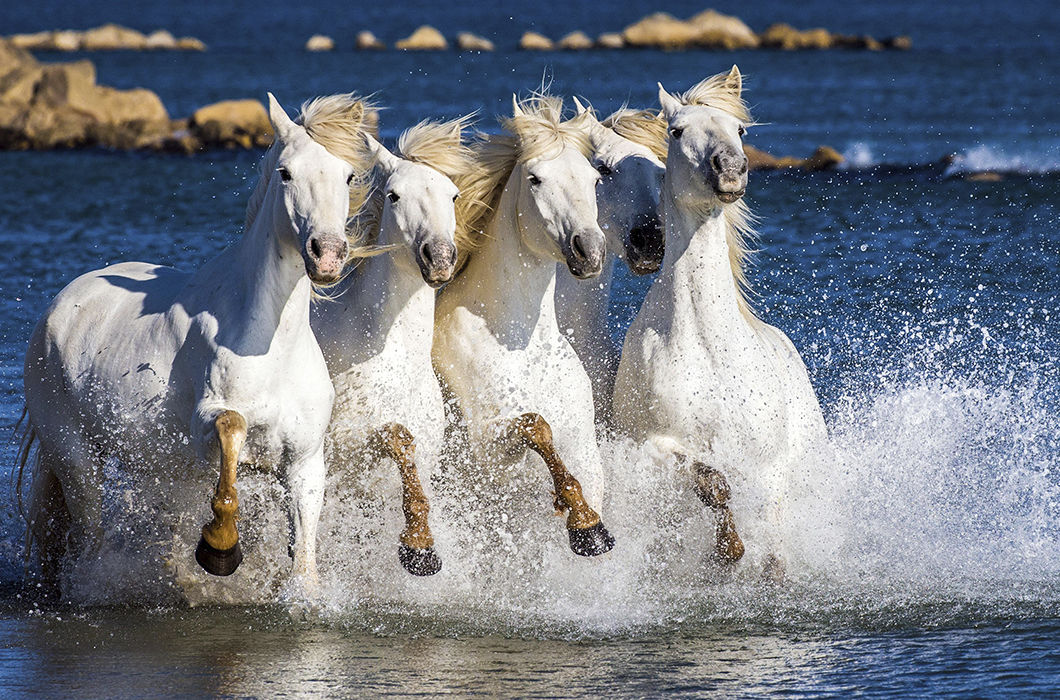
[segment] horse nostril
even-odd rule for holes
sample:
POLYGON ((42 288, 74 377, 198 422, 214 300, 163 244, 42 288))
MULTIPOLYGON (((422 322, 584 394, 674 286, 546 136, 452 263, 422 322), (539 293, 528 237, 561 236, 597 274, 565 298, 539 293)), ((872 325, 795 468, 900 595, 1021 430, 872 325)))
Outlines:
POLYGON ((310 249, 311 255, 315 258, 320 258, 322 255, 322 250, 318 238, 310 238, 310 249))
POLYGON ((748 160, 745 155, 741 165, 740 174, 743 174, 747 173, 748 169, 748 160))
POLYGON ((429 266, 433 264, 433 256, 430 249, 426 243, 421 245, 420 252, 422 258, 429 266))
POLYGON ((639 227, 632 230, 630 234, 630 242, 634 248, 639 249, 643 248, 646 243, 644 231, 639 227))
POLYGON ((720 173, 722 169, 722 164, 721 160, 720 155, 716 154, 711 157, 711 164, 714 171, 720 173))
POLYGON ((582 245, 581 235, 575 235, 571 240, 572 249, 576 256, 582 259, 587 259, 588 257, 582 245))

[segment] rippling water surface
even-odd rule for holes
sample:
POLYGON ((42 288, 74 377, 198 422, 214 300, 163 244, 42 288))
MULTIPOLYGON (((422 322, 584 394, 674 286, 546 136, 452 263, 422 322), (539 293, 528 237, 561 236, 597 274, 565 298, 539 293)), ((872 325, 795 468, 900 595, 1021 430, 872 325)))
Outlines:
MULTIPOLYGON (((911 53, 609 52, 532 55, 508 50, 525 27, 551 33, 615 29, 656 7, 636 2, 600 17, 591 3, 568 3, 566 13, 503 6, 449 11, 428 3, 349 10, 236 3, 189 12, 127 4, 57 3, 48 25, 85 27, 110 20, 200 36, 213 47, 206 54, 93 54, 102 83, 153 87, 176 116, 216 99, 274 91, 290 107, 315 94, 351 90, 378 92, 386 138, 424 116, 447 117, 478 109, 487 130, 509 98, 551 76, 555 92, 584 94, 600 108, 653 104, 656 79, 675 91, 737 62, 745 73, 758 120, 750 141, 770 152, 803 155, 824 142, 846 153, 849 167, 828 174, 753 173, 748 196, 761 230, 754 284, 764 317, 788 332, 807 361, 833 437, 830 451, 806 458, 807 479, 786 515, 788 578, 784 585, 765 584, 754 563, 723 573, 709 562, 705 520, 652 465, 643 448, 616 440, 602 446, 611 472, 607 520, 619 543, 611 555, 589 562, 570 555, 562 530, 540 503, 497 502, 487 484, 465 489, 439 474, 433 512, 443 572, 425 581, 405 575, 394 556, 399 522, 396 482, 369 498, 331 498, 321 532, 323 596, 314 610, 288 610, 285 527, 272 480, 252 474, 243 482, 247 562, 230 580, 207 580, 189 557, 207 502, 196 497, 174 533, 156 526, 161 497, 113 477, 113 520, 102 560, 70 563, 65 584, 73 603, 44 605, 22 586, 21 525, 12 494, 4 495, 0 557, 0 685, 12 691, 88 696, 171 694, 276 695, 458 692, 513 695, 656 694, 1044 694, 1060 686, 1060 378, 1057 373, 1060 182, 1060 29, 1050 3, 1025 3, 1019 13, 968 4, 870 2, 837 8, 815 0, 727 8, 760 29, 773 20, 859 33, 913 35, 911 53), (502 45, 497 54, 303 53, 299 48, 311 32, 326 31, 348 47, 356 30, 367 26, 391 42, 423 20, 447 32, 475 29, 502 45), (969 175, 1000 171, 1001 182, 980 182, 969 175)), ((259 153, 217 153, 191 158, 89 151, 60 153, 1 153, 0 225, 0 419, 12 425, 21 411, 22 357, 31 327, 57 290, 79 273, 128 258, 195 267, 237 236, 259 153)), ((621 271, 613 305, 614 337, 619 340, 649 282, 621 271)), ((43 29, 36 5, 0 10, 10 31, 43 29)), ((701 7, 675 2, 666 9, 687 16, 701 7)))

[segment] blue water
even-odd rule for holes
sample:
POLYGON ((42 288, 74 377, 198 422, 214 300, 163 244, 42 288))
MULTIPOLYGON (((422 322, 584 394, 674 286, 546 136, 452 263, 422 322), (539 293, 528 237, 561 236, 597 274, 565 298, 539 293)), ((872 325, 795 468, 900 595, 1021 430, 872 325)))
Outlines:
MULTIPOLYGON (((832 173, 752 173, 747 199, 760 219, 760 251, 752 278, 762 314, 789 334, 807 361, 833 436, 836 453, 816 465, 820 485, 802 507, 790 582, 779 590, 746 578, 717 578, 684 537, 696 527, 647 517, 637 495, 659 486, 623 445, 607 445, 605 454, 630 468, 611 504, 620 545, 611 560, 590 565, 549 559, 558 549, 503 551, 493 562, 449 552, 451 566, 433 580, 409 582, 386 547, 365 535, 329 562, 361 567, 331 588, 324 613, 294 621, 271 588, 252 607, 187 607, 164 580, 146 582, 116 565, 75 586, 78 604, 39 607, 21 588, 21 531, 12 496, 5 496, 0 549, 0 685, 12 691, 63 695, 224 694, 476 692, 505 695, 629 694, 970 695, 1046 694, 1060 686, 1060 304, 1056 284, 1060 271, 1060 19, 1052 4, 758 2, 718 4, 760 30, 773 21, 881 36, 908 33, 915 42, 910 52, 613 52, 526 54, 513 50, 521 32, 613 31, 660 6, 634 1, 600 14, 597 2, 567 2, 562 11, 512 2, 459 8, 424 2, 370 6, 261 2, 181 4, 50 2, 6 6, 0 13, 4 32, 119 23, 201 37, 212 49, 204 54, 93 54, 101 83, 156 90, 174 117, 214 100, 274 93, 290 108, 317 94, 354 90, 379 95, 387 139, 419 119, 479 111, 481 128, 491 130, 513 91, 527 91, 547 78, 556 93, 586 95, 599 109, 655 103, 656 80, 676 91, 738 62, 758 121, 748 141, 776 154, 804 155, 826 143, 847 154, 849 167, 832 173), (467 28, 497 41, 496 54, 358 53, 350 49, 355 31, 367 27, 390 43, 425 21, 451 36, 467 28), (341 46, 334 54, 306 54, 300 47, 316 31, 331 34, 341 46), (982 171, 1002 172, 1001 182, 975 182, 962 176, 982 171)), ((13 424, 21 409, 21 359, 31 327, 54 293, 79 273, 128 258, 195 267, 237 236, 259 153, 212 153, 191 158, 93 151, 1 154, 0 246, 0 421, 13 424)), ((620 273, 612 308, 618 338, 649 281, 620 273)), ((681 17, 704 8, 674 1, 663 8, 681 17)), ((321 537, 342 541, 339 525, 321 537)))

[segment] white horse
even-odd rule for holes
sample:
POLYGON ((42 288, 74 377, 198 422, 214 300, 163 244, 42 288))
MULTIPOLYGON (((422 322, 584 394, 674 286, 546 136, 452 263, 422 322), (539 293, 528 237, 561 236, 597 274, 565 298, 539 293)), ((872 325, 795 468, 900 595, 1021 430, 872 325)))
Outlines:
POLYGON ((595 435, 591 384, 579 359, 557 327, 554 303, 556 262, 565 261, 571 273, 583 279, 600 274, 606 245, 597 221, 595 189, 601 177, 586 159, 591 147, 583 124, 561 121, 562 101, 548 96, 515 103, 513 117, 502 122, 510 135, 484 138, 472 146, 486 172, 474 182, 460 183, 462 191, 490 205, 481 222, 485 234, 460 274, 441 293, 437 305, 434 356, 436 369, 457 399, 465 420, 475 468, 498 473, 523 469, 529 448, 540 455, 553 477, 556 509, 569 512, 567 526, 572 551, 587 557, 609 551, 614 542, 597 515, 602 500, 603 470, 595 435))
MULTIPOLYGON (((268 104, 276 141, 262 160, 260 181, 250 203, 245 235, 194 274, 145 263, 125 262, 79 276, 59 293, 33 331, 26 357, 24 378, 30 442, 39 440, 27 517, 30 548, 37 540, 45 576, 54 576, 69 535, 76 552, 92 554, 102 542, 103 462, 116 457, 129 471, 156 475, 163 484, 220 459, 220 476, 212 502, 214 520, 205 526, 195 557, 207 572, 221 576, 233 573, 242 560, 236 525, 238 502, 235 485, 237 464, 252 463, 277 474, 289 488, 294 537, 292 578, 309 593, 316 584, 316 532, 324 490, 324 438, 334 393, 323 357, 309 325, 309 311, 313 285, 337 281, 349 252, 345 232, 352 167, 315 142, 304 127, 292 121, 270 93, 268 104)), ((317 115, 312 102, 303 107, 302 121, 310 126, 317 115)))
POLYGON ((779 330, 755 318, 744 295, 749 213, 742 199, 747 183, 747 161, 740 141, 751 118, 741 97, 742 79, 736 66, 729 72, 706 79, 677 98, 660 88, 659 97, 669 128, 669 147, 661 201, 667 238, 667 253, 663 268, 626 335, 614 395, 615 424, 635 439, 651 441, 663 454, 673 456, 691 472, 696 493, 718 515, 716 550, 721 560, 737 561, 745 552, 729 507, 729 487, 723 474, 738 476, 740 485, 752 484, 766 493, 761 515, 775 527, 769 537, 775 540, 777 509, 791 486, 793 461, 811 445, 826 436, 824 420, 804 365, 791 341, 779 330))
POLYGON ((384 457, 395 461, 401 480, 405 528, 400 537, 399 560, 412 575, 432 575, 441 569, 428 522, 429 505, 420 482, 420 473, 427 479, 437 463, 444 439, 445 415, 442 394, 431 360, 436 288, 451 280, 457 256, 456 229, 458 190, 452 179, 475 167, 469 150, 461 141, 467 118, 442 123, 422 122, 401 134, 397 156, 366 134, 365 161, 372 167, 371 195, 354 224, 356 230, 351 239, 362 244, 367 254, 328 299, 314 305, 313 324, 335 385, 336 399, 326 445, 328 465, 336 473, 371 472, 384 457))
POLYGON ((608 308, 616 260, 623 259, 636 275, 655 273, 663 261, 664 237, 657 213, 664 166, 660 159, 644 143, 629 137, 641 130, 649 132, 658 127, 665 135, 665 126, 654 113, 623 109, 601 122, 574 97, 576 109, 588 131, 592 148, 591 161, 603 179, 597 189, 598 222, 605 235, 607 254, 599 279, 581 280, 560 270, 556 280, 556 314, 560 330, 565 334, 581 360, 592 382, 596 421, 609 423, 611 401, 620 353, 611 338, 608 308))

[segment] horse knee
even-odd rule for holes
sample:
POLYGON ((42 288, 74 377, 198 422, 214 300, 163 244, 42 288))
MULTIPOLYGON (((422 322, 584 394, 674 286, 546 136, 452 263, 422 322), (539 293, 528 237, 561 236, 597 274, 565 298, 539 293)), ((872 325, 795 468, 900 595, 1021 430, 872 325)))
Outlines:
POLYGON ((547 421, 538 413, 524 413, 515 419, 514 427, 519 434, 532 443, 536 445, 546 445, 551 444, 553 440, 553 436, 551 428, 547 421))

